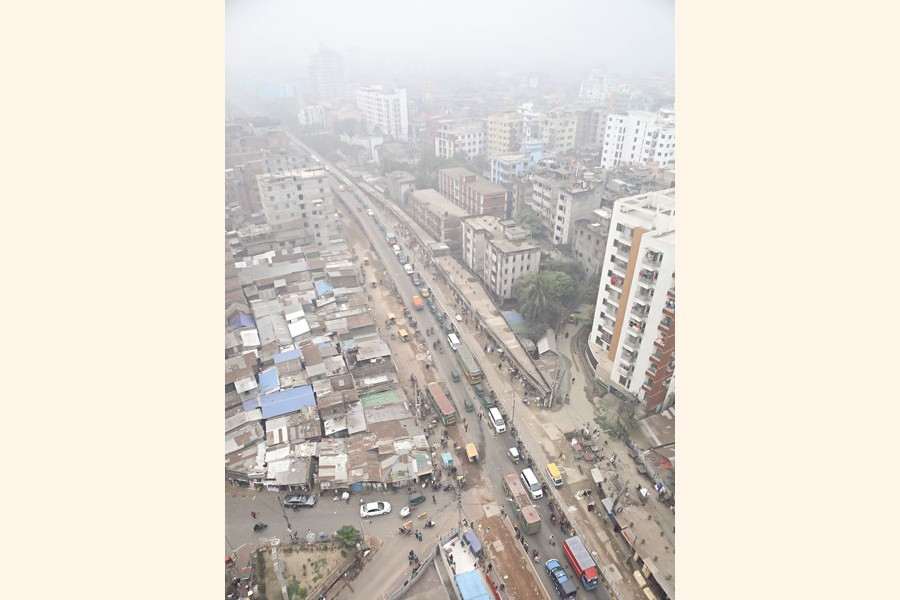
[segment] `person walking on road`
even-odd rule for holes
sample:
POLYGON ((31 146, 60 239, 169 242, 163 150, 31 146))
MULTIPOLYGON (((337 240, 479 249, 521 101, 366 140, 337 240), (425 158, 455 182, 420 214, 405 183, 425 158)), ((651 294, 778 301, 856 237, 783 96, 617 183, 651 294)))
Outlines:
POLYGON ((437 496, 433 495, 433 503, 436 504, 436 497, 437 496))
POLYGON ((257 513, 254 511, 251 512, 251 517, 255 520, 257 516, 257 513))

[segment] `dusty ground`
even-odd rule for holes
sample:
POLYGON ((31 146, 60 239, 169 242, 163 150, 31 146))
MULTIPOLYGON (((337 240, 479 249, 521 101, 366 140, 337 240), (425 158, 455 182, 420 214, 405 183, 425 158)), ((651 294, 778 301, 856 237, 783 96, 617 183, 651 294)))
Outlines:
MULTIPOLYGON (((345 560, 339 549, 327 550, 305 550, 300 546, 279 546, 277 550, 279 559, 284 566, 283 575, 289 585, 292 580, 296 580, 301 588, 311 590, 319 585, 345 560)), ((266 548, 259 553, 264 563, 264 580, 266 588, 265 596, 269 598, 281 599, 280 585, 276 576, 272 556, 271 548, 266 548)))

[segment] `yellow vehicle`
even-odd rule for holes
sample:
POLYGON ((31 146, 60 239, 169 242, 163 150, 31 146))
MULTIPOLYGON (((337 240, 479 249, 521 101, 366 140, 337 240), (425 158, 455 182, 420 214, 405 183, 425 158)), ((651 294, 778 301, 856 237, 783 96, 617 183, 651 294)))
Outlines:
POLYGON ((406 330, 404 329, 399 329, 398 332, 398 336, 399 334, 401 340, 405 342, 409 342, 409 336, 406 330))
POLYGON ((394 313, 388 313, 387 317, 390 324, 395 324, 396 322, 396 317, 394 313))
POLYGON ((555 463, 549 463, 546 467, 547 472, 549 476, 555 487, 561 487, 564 483, 562 479, 561 474, 558 467, 555 463))
POLYGON ((420 288, 420 292, 423 298, 428 298, 430 295, 430 291, 428 287, 424 286, 420 288))
POLYGON ((468 443, 466 446, 466 450, 469 461, 473 463, 478 463, 478 454, 477 449, 474 443, 468 443))

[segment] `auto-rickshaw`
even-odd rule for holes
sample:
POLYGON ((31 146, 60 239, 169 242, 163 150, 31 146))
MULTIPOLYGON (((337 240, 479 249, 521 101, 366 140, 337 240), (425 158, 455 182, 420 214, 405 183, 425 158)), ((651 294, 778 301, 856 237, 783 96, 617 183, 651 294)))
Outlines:
POLYGON ((477 449, 474 443, 468 443, 466 446, 466 452, 470 463, 478 463, 478 454, 477 449))
POLYGON ((388 313, 387 317, 389 325, 390 324, 395 324, 396 322, 396 317, 394 313, 388 313))
POLYGON ((399 329, 398 332, 399 336, 402 341, 407 342, 409 341, 409 336, 408 332, 404 329, 399 329))

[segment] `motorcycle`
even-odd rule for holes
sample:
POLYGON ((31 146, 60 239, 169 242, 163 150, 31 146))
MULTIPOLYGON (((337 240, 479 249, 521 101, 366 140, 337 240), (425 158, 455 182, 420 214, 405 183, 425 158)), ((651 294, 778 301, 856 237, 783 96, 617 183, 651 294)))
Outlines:
POLYGON ((555 514, 551 513, 550 519, 552 525, 556 525, 557 523, 557 518, 555 514))
POLYGON ((539 563, 541 562, 541 558, 540 553, 538 549, 534 549, 532 555, 533 559, 535 563, 539 563))
POLYGON ((267 528, 267 524, 259 522, 254 524, 253 529, 254 532, 258 532, 263 530, 267 528))
POLYGON ((451 484, 447 484, 443 486, 443 491, 452 491, 454 490, 454 486, 451 484))

